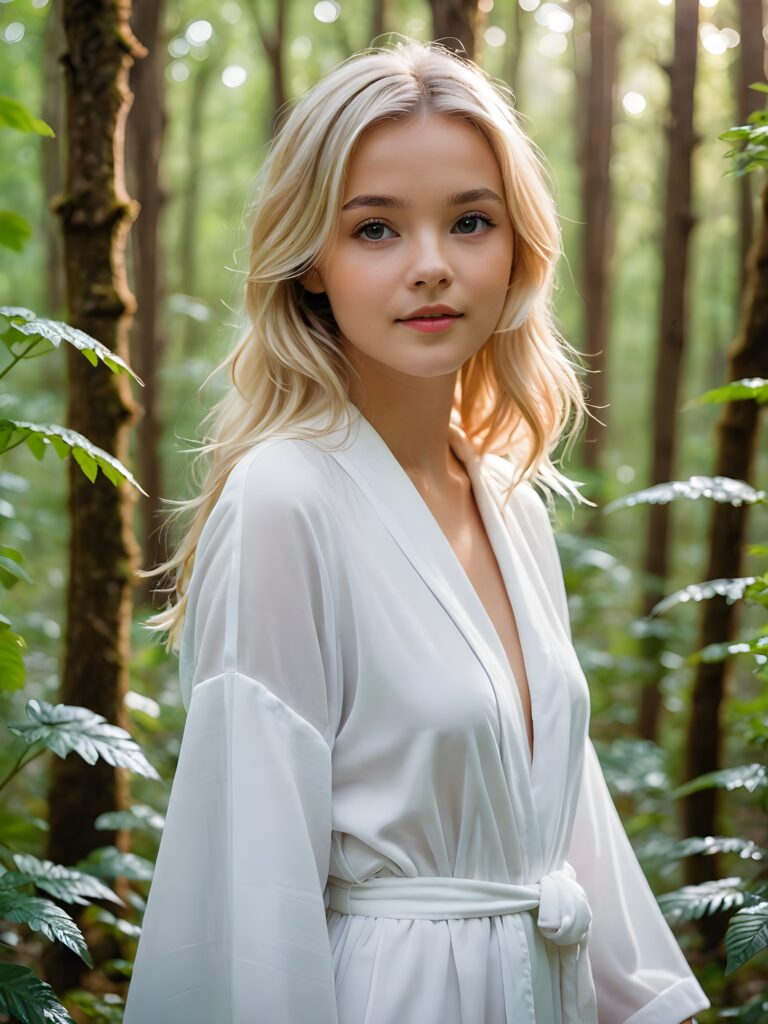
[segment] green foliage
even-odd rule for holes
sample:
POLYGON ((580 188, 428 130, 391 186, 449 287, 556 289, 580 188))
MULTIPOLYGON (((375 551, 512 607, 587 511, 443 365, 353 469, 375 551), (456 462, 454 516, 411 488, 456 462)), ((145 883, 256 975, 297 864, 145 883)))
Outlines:
POLYGON ((56 898, 65 902, 88 905, 91 899, 106 899, 124 906, 123 901, 106 885, 99 879, 92 875, 56 864, 48 860, 41 860, 30 854, 19 853, 12 856, 13 861, 16 865, 16 871, 8 871, 0 876, 0 884, 5 884, 8 879, 34 883, 38 888, 47 891, 56 898))
POLYGON ((34 116, 20 103, 11 97, 0 94, 0 128, 8 127, 20 132, 37 134, 49 137, 56 137, 53 129, 44 121, 34 116))
POLYGON ((6 920, 28 924, 31 929, 42 932, 48 939, 60 941, 83 959, 89 967, 93 967, 93 961, 87 948, 83 935, 68 913, 49 900, 33 896, 11 887, 13 879, 6 880, 10 873, 0 876, 0 917, 6 920))
POLYGON ((11 450, 24 442, 35 457, 40 461, 51 447, 62 460, 70 453, 91 482, 95 481, 99 468, 114 486, 125 480, 146 495, 129 470, 114 456, 93 444, 82 435, 72 429, 51 424, 41 424, 0 418, 0 454, 11 450))
POLYGON ((0 245, 18 252, 22 251, 27 242, 31 236, 31 230, 27 221, 19 214, 12 211, 0 210, 0 245))
MULTIPOLYGON (((7 127, 20 132, 37 134, 55 138, 55 134, 47 123, 35 117, 20 103, 8 96, 0 95, 0 128, 7 127)), ((31 236, 31 229, 26 219, 15 211, 0 210, 0 245, 17 252, 22 251, 31 236)))
MULTIPOLYGON (((725 176, 741 176, 764 167, 768 167, 768 107, 750 113, 746 125, 731 128, 717 136, 722 140, 742 143, 741 147, 735 146, 724 154, 725 158, 733 157, 733 167, 725 172, 725 176)), ((749 87, 759 92, 768 93, 768 85, 761 83, 752 83, 749 87)))
POLYGON ((756 581, 756 577, 742 577, 737 579, 732 578, 711 580, 701 583, 691 584, 666 597, 655 605, 649 614, 649 618, 665 612, 678 604, 686 603, 692 600, 697 602, 717 596, 723 596, 730 603, 742 597, 747 587, 756 581))
POLYGON ((686 403, 683 407, 683 411, 705 404, 717 404, 725 402, 751 399, 760 404, 768 403, 768 381, 762 378, 744 378, 721 387, 709 390, 686 403))
POLYGON ((65 758, 72 750, 92 765, 100 758, 114 766, 121 767, 151 778, 159 778, 156 771, 149 763, 135 741, 126 730, 107 722, 104 717, 85 708, 61 704, 55 705, 33 699, 29 701, 26 708, 30 723, 9 724, 8 728, 30 745, 40 741, 60 757, 65 758))
MULTIPOLYGON (((725 975, 731 974, 768 947, 768 882, 731 876, 696 885, 683 887, 660 896, 659 904, 672 925, 720 913, 731 913, 725 940, 727 959, 725 975)), ((768 495, 743 481, 719 476, 712 477, 694 476, 688 480, 663 483, 626 496, 607 505, 604 511, 637 505, 706 498, 735 505, 766 503, 768 495)), ((723 597, 730 603, 737 601, 768 608, 768 573, 757 576, 719 579, 688 585, 658 602, 648 616, 649 620, 687 602, 723 597)), ((763 862, 768 852, 752 840, 739 837, 706 837, 689 837, 677 843, 664 839, 644 851, 645 858, 662 857, 668 862, 694 855, 720 853, 739 856, 742 861, 763 862)), ((768 765, 761 761, 708 773, 691 780, 671 792, 672 798, 680 798, 710 787, 759 795, 768 791, 768 765)), ((749 653, 755 662, 755 673, 767 678, 768 624, 746 642, 711 645, 691 657, 690 661, 722 660, 735 654, 749 653)), ((687 406, 747 400, 763 403, 768 400, 768 382, 760 378, 735 381, 722 388, 711 390, 687 406)), ((764 747, 768 744, 768 717, 757 716, 749 729, 748 741, 764 747)), ((754 164, 756 139, 768 151, 768 126, 761 133, 749 132, 751 160, 754 164)), ((763 1019, 750 1013, 736 1019, 763 1019)))
MULTIPOLYGON (((14 832, 3 830, 5 844, 0 849, 0 918, 25 926, 67 946, 90 967, 94 965, 83 934, 71 915, 51 899, 35 895, 37 889, 60 901, 77 904, 93 910, 92 900, 106 900, 125 905, 101 878, 117 877, 121 870, 128 877, 151 877, 152 865, 110 847, 92 853, 81 866, 68 867, 10 848, 14 832)), ((89 709, 33 699, 26 703, 28 722, 7 725, 11 733, 23 740, 23 748, 14 766, 0 782, 0 790, 9 785, 24 767, 48 749, 63 759, 73 752, 92 765, 99 759, 154 780, 160 777, 129 733, 89 709)), ((4 378, 21 363, 54 352, 65 343, 77 350, 94 366, 103 365, 112 373, 127 373, 141 385, 141 380, 123 360, 96 339, 63 322, 41 318, 25 307, 0 306, 0 354, 4 355, 0 378, 4 378)), ((92 443, 89 439, 65 427, 7 418, 0 419, 0 457, 23 443, 39 461, 51 447, 62 460, 70 455, 92 483, 100 470, 115 487, 126 481, 145 494, 125 465, 92 443)), ((25 967, 0 964, 0 1011, 25 1024, 48 1022, 74 1023, 51 989, 25 967)), ((0 618, 0 690, 17 690, 25 684, 24 639, 13 630, 11 620, 3 614, 0 618)), ((4 592, 34 581, 23 566, 23 553, 4 544, 0 548, 0 586, 4 592)), ((48 135, 51 131, 16 102, 0 96, 0 124, 48 135)), ((23 219, 0 211, 0 244, 20 250, 29 231, 23 219)), ((99 1013, 105 1008, 120 1014, 120 1007, 105 1000, 92 1000, 88 1010, 90 1019, 121 1019, 99 1013)), ((10 823, 18 837, 30 834, 20 827, 19 816, 4 815, 4 824, 10 823)))
POLYGON ((0 370, 0 378, 22 359, 36 358, 59 348, 64 341, 83 354, 94 367, 101 362, 113 372, 129 374, 139 385, 144 383, 123 359, 100 342, 81 330, 61 321, 38 317, 34 312, 23 307, 0 306, 0 337, 11 359, 9 365, 0 370))
POLYGON ((68 1001, 78 1008, 86 1019, 97 1024, 119 1024, 123 1021, 124 1002, 121 997, 113 993, 106 993, 99 995, 83 989, 73 989, 67 993, 68 1001))
POLYGON ((74 1020, 58 1001, 50 985, 40 979, 28 968, 20 965, 0 964, 0 1011, 22 1024, 75 1024, 74 1020))
POLYGON ((757 490, 746 482, 722 476, 713 477, 697 475, 684 480, 661 483, 617 499, 604 507, 603 513, 607 514, 616 510, 641 504, 666 504, 680 499, 695 500, 704 497, 723 503, 727 503, 737 507, 743 504, 765 503, 768 499, 768 494, 762 490, 757 490))
POLYGON ((150 881, 153 873, 153 866, 152 862, 129 852, 120 851, 115 846, 107 846, 93 850, 77 864, 78 868, 98 877, 113 878, 122 877, 134 880, 145 881, 150 881))
POLYGON ((113 830, 118 829, 129 830, 143 830, 158 836, 162 833, 165 822, 164 816, 151 807, 144 804, 134 803, 128 810, 111 812, 107 812, 98 816, 94 823, 95 828, 113 830))
POLYGON ((722 788, 728 791, 741 788, 750 793, 760 789, 768 789, 768 771, 764 764, 755 763, 748 765, 728 768, 700 776, 673 791, 671 797, 680 797, 709 788, 722 788))

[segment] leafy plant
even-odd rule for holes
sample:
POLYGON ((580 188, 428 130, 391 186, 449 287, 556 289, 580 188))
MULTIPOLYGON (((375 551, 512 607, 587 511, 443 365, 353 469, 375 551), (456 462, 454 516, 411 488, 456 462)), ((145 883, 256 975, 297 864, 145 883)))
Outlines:
MULTIPOLYGON (((125 906, 121 898, 101 879, 122 876, 145 878, 151 876, 152 864, 108 846, 93 853, 81 864, 70 868, 11 848, 9 834, 4 830, 5 844, 0 846, 0 918, 27 926, 50 940, 62 942, 92 968, 93 962, 84 937, 73 918, 52 899, 35 894, 38 890, 57 900, 108 914, 90 901, 105 900, 125 906)), ((27 722, 8 724, 8 730, 23 742, 21 754, 0 783, 1 791, 32 761, 48 750, 63 758, 73 752, 92 765, 100 759, 148 778, 160 777, 129 733, 86 708, 31 699, 26 704, 27 722)), ((40 317, 25 307, 0 306, 0 379, 4 379, 23 361, 34 359, 70 344, 94 366, 102 364, 115 373, 127 373, 141 385, 142 381, 122 359, 97 340, 65 323, 40 317)), ((0 417, 0 457, 22 444, 40 461, 51 448, 61 460, 71 456, 92 483, 100 471, 115 487, 124 481, 146 494, 121 461, 69 428, 0 417)), ((0 1012, 23 1024, 75 1024, 51 988, 26 965, 0 963, 0 1012)), ((6 615, 0 615, 0 690, 20 690, 25 684, 24 652, 28 646, 6 615)), ((0 96, 0 126, 52 136, 50 128, 9 97, 0 96)), ((0 548, 0 590, 8 592, 20 583, 32 583, 21 552, 4 544, 0 548)), ((19 250, 30 232, 27 224, 15 214, 0 210, 0 244, 19 250)), ((95 1019, 119 1020, 121 997, 98 999, 80 994, 72 999, 95 1019)), ((135 811, 137 826, 152 819, 148 808, 135 811)), ((118 928, 118 919, 110 914, 112 927, 118 928)), ((6 938, 0 938, 2 945, 12 948, 6 938)), ((123 922, 129 931, 136 926, 123 922)))
MULTIPOLYGON (((727 959, 725 974, 730 975, 750 959, 768 948, 768 883, 758 878, 750 880, 739 875, 684 887, 660 896, 659 903, 671 925, 678 924, 718 913, 731 913, 725 939, 727 959)), ((660 484, 624 497, 606 507, 605 511, 638 504, 707 498, 736 505, 768 503, 768 495, 743 481, 720 477, 698 477, 660 484)), ((768 608, 768 573, 758 576, 713 580, 691 585, 666 597, 652 608, 649 618, 663 614, 681 603, 706 600, 719 596, 768 608)), ((662 840, 643 852, 643 861, 648 864, 655 857, 669 863, 696 854, 724 853, 737 856, 743 861, 762 862, 768 853, 749 838, 709 837, 688 837, 680 842, 662 840)), ((739 789, 759 797, 768 791, 768 765, 762 760, 702 775, 675 789, 670 796, 678 798, 708 787, 716 787, 731 791, 739 789)), ((738 654, 749 656, 753 662, 755 675, 768 681, 768 625, 767 621, 756 634, 744 641, 713 645, 692 655, 689 662, 722 660, 738 654)), ((707 402, 724 402, 742 400, 764 400, 768 393, 768 380, 734 381, 703 396, 707 402)), ((768 740, 768 718, 745 738, 764 747, 768 740)), ((739 1020, 761 1020, 765 1018, 745 1014, 739 1020)))

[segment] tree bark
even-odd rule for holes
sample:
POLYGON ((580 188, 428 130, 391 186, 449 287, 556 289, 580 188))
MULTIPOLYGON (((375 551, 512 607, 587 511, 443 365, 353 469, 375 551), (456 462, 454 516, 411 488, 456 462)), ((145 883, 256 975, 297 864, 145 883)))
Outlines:
MULTIPOLYGON (((740 31, 739 58, 735 63, 738 79, 736 86, 739 124, 746 124, 751 113, 763 106, 763 94, 749 88, 750 84, 763 80, 767 76, 764 68, 766 49, 763 39, 763 0, 738 0, 740 31)), ((744 294, 746 287, 755 208, 754 174, 747 174, 739 179, 739 227, 741 258, 740 294, 744 294)))
MULTIPOLYGON (((161 28, 165 5, 163 0, 134 0, 132 23, 135 34, 148 49, 148 58, 137 62, 131 68, 129 86, 134 98, 127 124, 127 151, 130 191, 140 203, 140 213, 131 234, 135 291, 138 309, 131 340, 131 364, 143 381, 143 412, 137 427, 137 453, 142 485, 150 497, 141 504, 143 566, 154 567, 168 559, 167 537, 160 533, 161 519, 162 470, 160 444, 162 434, 160 385, 158 372, 165 346, 158 322, 165 277, 159 244, 159 220, 167 197, 160 184, 159 167, 167 117, 164 106, 164 41, 161 28)), ((152 582, 145 579, 137 584, 137 600, 152 601, 152 582)))
MULTIPOLYGON (((64 121, 62 68, 59 59, 63 46, 63 30, 59 5, 53 5, 47 16, 45 32, 44 80, 42 117, 52 128, 56 135, 55 139, 42 139, 42 151, 43 186, 48 205, 62 189, 64 156, 62 143, 63 125, 64 121)), ((47 315, 57 319, 64 315, 64 285, 61 227, 45 207, 42 231, 46 241, 46 275, 47 315)))
POLYGON ((520 68, 523 56, 525 39, 523 18, 519 2, 512 5, 509 15, 509 30, 507 34, 507 40, 503 50, 504 65, 503 76, 515 95, 515 106, 517 110, 521 110, 523 106, 522 99, 522 81, 520 73, 520 68))
POLYGON ((478 64, 482 65, 483 43, 483 33, 487 19, 487 13, 479 8, 477 0, 429 0, 433 26, 432 39, 441 43, 459 56, 466 57, 478 64))
MULTIPOLYGON (((187 176, 182 199, 182 215, 177 265, 180 273, 180 289, 186 294, 194 298, 199 295, 198 266, 198 237, 200 198, 204 169, 202 149, 203 119, 206 95, 217 65, 213 56, 209 55, 204 62, 198 64, 193 77, 185 143, 187 176)), ((201 331, 199 322, 189 316, 185 319, 182 343, 182 355, 195 353, 201 331)))
MULTIPOLYGON (((676 428, 679 392, 688 327, 688 274, 689 236, 695 221, 691 205, 693 148, 696 142, 693 120, 698 36, 698 0, 676 0, 674 20, 674 57, 670 70, 670 114, 667 126, 668 155, 662 264, 663 280, 652 417, 651 485, 672 480, 675 472, 676 428)), ((658 504, 648 506, 646 546, 644 565, 646 581, 643 596, 643 611, 647 615, 663 594, 669 563, 670 505, 658 504)), ((639 716, 639 733, 644 739, 656 740, 661 699, 659 685, 661 639, 651 634, 641 644, 646 664, 655 666, 651 676, 645 680, 641 693, 639 716)))
POLYGON ((275 0, 275 24, 274 28, 266 24, 259 13, 262 0, 246 0, 246 5, 255 24, 269 65, 272 97, 268 134, 272 136, 276 129, 280 112, 286 101, 287 95, 286 77, 283 53, 286 35, 287 9, 287 0, 275 0))
MULTIPOLYGON (((137 212, 124 184, 124 127, 129 106, 128 69, 135 58, 145 55, 129 28, 130 0, 64 0, 62 8, 66 45, 67 160, 65 190, 54 206, 62 219, 69 321, 107 345, 124 359, 128 357, 128 327, 136 304, 127 286, 124 259, 125 239, 137 212)), ((126 691, 132 606, 131 590, 138 552, 131 528, 134 492, 126 483, 116 488, 100 473, 92 484, 71 459, 69 464, 70 568, 61 702, 90 708, 116 725, 125 726, 123 698, 126 691)), ((115 842, 116 833, 93 828, 97 815, 125 807, 127 786, 126 771, 114 768, 101 759, 91 766, 74 753, 63 760, 52 756, 49 801, 50 828, 46 857, 70 866, 96 848, 115 842)), ((127 374, 115 375, 100 363, 93 368, 82 354, 67 346, 69 385, 68 425, 123 461, 128 459, 129 427, 137 415, 127 374)), ((47 979, 59 993, 77 984, 87 969, 81 960, 58 942, 47 947, 43 959, 47 979)), ((87 935, 95 964, 118 951, 111 941, 96 943, 87 935)), ((67 906, 69 913, 78 918, 83 908, 67 906)))
MULTIPOLYGON (((756 234, 750 254, 739 332, 729 352, 728 381, 756 377, 768 378, 768 180, 763 189, 756 234)), ((722 744, 720 714, 725 695, 730 662, 698 664, 693 687, 686 745, 686 780, 720 769, 722 744)), ((755 401, 744 400, 727 403, 717 426, 714 474, 750 481, 753 476, 760 425, 761 408, 755 401)), ((723 578, 742 575, 742 550, 747 531, 749 505, 735 507, 726 503, 713 503, 709 540, 709 556, 705 579, 723 578)), ((736 627, 737 604, 730 605, 720 596, 702 602, 699 648, 733 639, 736 627)), ((703 836, 720 834, 717 821, 719 789, 711 788, 689 795, 684 804, 685 835, 703 836)), ((686 884, 696 884, 720 876, 719 856, 690 857, 685 864, 686 884)), ((716 949, 723 931, 723 922, 717 917, 698 921, 706 950, 716 949)))
MULTIPOLYGON (((606 436, 607 410, 607 365, 609 345, 610 299, 611 287, 610 268, 615 236, 612 206, 610 167, 613 138, 612 132, 620 29, 607 0, 591 0, 590 43, 590 66, 585 85, 586 96, 581 158, 584 223, 582 234, 583 271, 582 290, 585 308, 585 351, 589 370, 589 401, 596 414, 596 420, 589 418, 584 436, 582 454, 584 467, 595 473, 601 468, 606 436)), ((589 519, 595 529, 599 516, 589 519)))
MULTIPOLYGON (((387 31, 386 26, 388 23, 388 0, 373 0, 371 11, 371 45, 381 35, 387 31)), ((379 45, 384 41, 379 40, 379 45)))

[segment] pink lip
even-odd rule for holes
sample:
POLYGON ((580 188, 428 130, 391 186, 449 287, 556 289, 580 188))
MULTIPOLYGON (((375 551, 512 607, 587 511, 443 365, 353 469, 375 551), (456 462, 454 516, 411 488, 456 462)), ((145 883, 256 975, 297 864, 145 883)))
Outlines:
POLYGON ((413 318, 400 321, 405 325, 411 328, 422 332, 431 333, 437 333, 446 330, 460 318, 459 316, 446 316, 441 317, 419 318, 413 318))

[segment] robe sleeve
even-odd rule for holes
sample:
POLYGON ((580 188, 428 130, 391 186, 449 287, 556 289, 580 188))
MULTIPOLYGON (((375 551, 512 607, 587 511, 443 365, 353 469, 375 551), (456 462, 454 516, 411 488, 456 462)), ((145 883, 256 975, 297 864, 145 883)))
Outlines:
MULTIPOLYGON (((588 946, 597 999, 599 1024, 679 1024, 711 1005, 689 966, 676 939, 660 909, 621 822, 591 740, 587 736, 581 785, 568 859, 586 893, 593 915, 588 946)), ((560 558, 547 508, 540 496, 530 487, 539 522, 538 535, 542 572, 567 634, 571 636, 567 597, 560 558)))
POLYGON ((181 692, 188 712, 127 1000, 123 1024, 253 1024, 254 1020, 337 1024, 335 988, 324 901, 331 841, 331 759, 341 681, 334 613, 334 572, 327 556, 328 513, 300 449, 266 443, 236 463, 206 523, 197 548, 180 651, 181 692))

